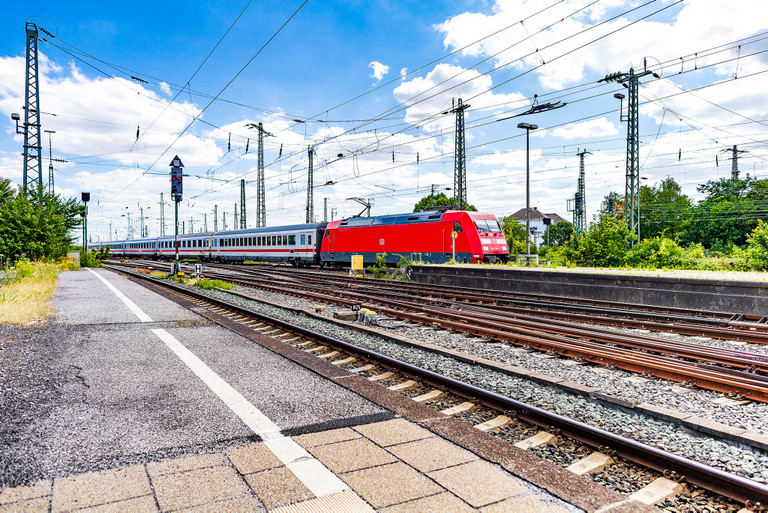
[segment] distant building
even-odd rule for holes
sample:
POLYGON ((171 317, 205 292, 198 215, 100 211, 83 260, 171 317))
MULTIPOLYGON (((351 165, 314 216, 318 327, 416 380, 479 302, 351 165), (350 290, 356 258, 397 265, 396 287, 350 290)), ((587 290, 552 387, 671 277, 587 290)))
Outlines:
MULTIPOLYGON (((567 220, 555 213, 550 213, 546 214, 538 211, 537 207, 533 207, 530 211, 530 225, 532 232, 532 242, 536 243, 537 247, 544 243, 543 236, 546 229, 545 219, 550 219, 549 224, 554 224, 567 220)), ((515 218, 524 225, 526 224, 526 210, 524 207, 510 216, 515 218)))

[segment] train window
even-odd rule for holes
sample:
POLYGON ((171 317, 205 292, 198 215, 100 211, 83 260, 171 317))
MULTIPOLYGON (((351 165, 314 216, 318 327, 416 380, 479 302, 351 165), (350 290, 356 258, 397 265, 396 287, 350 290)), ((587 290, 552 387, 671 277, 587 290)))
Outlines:
POLYGON ((288 238, 288 244, 291 245, 295 245, 296 243, 296 236, 294 235, 289 235, 288 238))
POLYGON ((459 222, 455 220, 454 224, 453 231, 458 232, 462 232, 463 230, 459 222))
POLYGON ((312 235, 310 235, 312 234, 308 235, 308 244, 311 245, 312 243, 312 235))
POLYGON ((300 237, 300 243, 301 245, 305 245, 306 243, 306 236, 305 234, 301 234, 300 237))
POLYGON ((486 220, 487 223, 491 231, 497 232, 501 232, 502 231, 500 226, 497 220, 495 219, 491 219, 493 220, 486 220))
POLYGON ((273 246, 277 245, 276 236, 272 236, 272 238, 271 245, 273 246))
POLYGON ((283 245, 287 245, 288 240, 288 236, 287 235, 283 235, 282 237, 282 241, 283 245))
MULTIPOLYGON (((324 235, 325 238, 329 238, 330 236, 330 231, 326 231, 324 235)), ((310 242, 311 244, 311 240, 310 238, 310 242)))

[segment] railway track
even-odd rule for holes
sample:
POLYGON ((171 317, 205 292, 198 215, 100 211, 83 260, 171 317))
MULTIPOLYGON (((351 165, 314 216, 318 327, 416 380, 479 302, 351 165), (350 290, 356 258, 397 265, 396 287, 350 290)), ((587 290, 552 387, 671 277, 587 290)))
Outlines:
MULTIPOLYGON (((466 333, 599 365, 609 366, 644 375, 648 375, 761 402, 768 402, 768 356, 759 354, 666 340, 638 334, 626 334, 576 323, 507 312, 491 302, 492 298, 474 302, 449 300, 444 297, 427 297, 425 293, 412 298, 411 289, 420 289, 412 284, 383 284, 369 280, 354 280, 302 272, 286 274, 282 271, 244 269, 247 275, 232 275, 236 271, 244 271, 242 266, 222 266, 223 271, 216 271, 217 265, 205 275, 243 285, 325 302, 345 304, 350 307, 367 307, 392 317, 466 333), (409 289, 405 292, 400 290, 404 286, 409 289)), ((766 334, 750 334, 764 338, 766 334)))
POLYGON ((531 433, 531 425, 543 430, 518 442, 521 447, 534 448, 538 440, 551 439, 553 431, 561 436, 576 440, 588 446, 603 451, 599 453, 589 452, 583 460, 572 461, 573 469, 588 468, 589 460, 616 457, 623 458, 672 478, 676 478, 757 508, 768 502, 768 487, 750 480, 588 425, 482 388, 341 340, 321 334, 263 314, 167 283, 154 281, 185 296, 199 305, 240 322, 262 333, 299 347, 312 354, 386 385, 393 390, 400 390, 420 402, 434 402, 447 414, 465 415, 471 418, 470 410, 477 404, 497 413, 477 427, 484 430, 505 429, 521 433, 531 433), (528 428, 519 428, 518 423, 529 424, 528 428), (445 394, 456 399, 447 400, 445 394))
MULTIPOLYGON (((479 291, 463 287, 442 285, 438 286, 399 282, 398 289, 411 295, 430 298, 440 298, 456 301, 481 304, 493 304, 500 310, 549 318, 661 331, 668 331, 680 334, 704 336, 726 340, 738 340, 756 343, 768 343, 768 316, 760 316, 731 313, 692 310, 657 306, 560 297, 544 297, 535 294, 515 293, 500 291, 479 291)), ((224 269, 244 273, 260 272, 287 277, 291 279, 324 283, 360 283, 359 279, 308 269, 298 271, 272 266, 249 266, 225 264, 205 264, 212 269, 224 269)))

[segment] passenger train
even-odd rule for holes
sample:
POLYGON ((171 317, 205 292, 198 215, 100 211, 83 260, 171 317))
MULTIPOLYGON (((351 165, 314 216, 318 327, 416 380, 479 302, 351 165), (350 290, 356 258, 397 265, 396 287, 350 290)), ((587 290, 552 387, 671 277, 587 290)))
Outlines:
MULTIPOLYGON (((351 265, 352 255, 363 255, 364 265, 376 262, 377 254, 386 254, 386 263, 393 264, 400 260, 400 256, 425 262, 444 263, 455 257, 455 261, 469 263, 507 261, 509 257, 506 239, 495 216, 487 213, 448 210, 444 213, 434 211, 343 219, 338 221, 178 235, 179 258, 226 262, 261 261, 290 263, 296 266, 316 265, 341 267, 351 265)), ((156 238, 88 243, 89 250, 109 246, 112 256, 154 259, 173 259, 175 255, 174 236, 166 236, 156 238)))

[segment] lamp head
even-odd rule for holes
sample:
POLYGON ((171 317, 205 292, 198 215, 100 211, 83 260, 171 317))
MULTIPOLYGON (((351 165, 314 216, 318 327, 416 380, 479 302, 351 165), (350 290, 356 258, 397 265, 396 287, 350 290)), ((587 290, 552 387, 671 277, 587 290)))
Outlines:
POLYGON ((517 127, 521 129, 529 130, 533 130, 538 129, 538 125, 523 122, 518 124, 517 127))
POLYGON ((11 115, 11 119, 15 121, 19 121, 20 119, 20 115, 17 113, 12 113, 11 115))
POLYGON ((625 98, 625 95, 621 93, 615 93, 614 96, 616 98, 622 100, 625 98))

